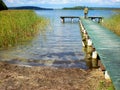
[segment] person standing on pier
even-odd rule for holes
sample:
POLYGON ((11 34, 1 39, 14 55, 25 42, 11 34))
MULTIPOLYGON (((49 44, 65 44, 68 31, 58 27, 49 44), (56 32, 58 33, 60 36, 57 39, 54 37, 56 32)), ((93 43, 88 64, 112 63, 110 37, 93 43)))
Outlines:
POLYGON ((86 6, 84 9, 84 17, 86 20, 88 13, 88 8, 86 6))

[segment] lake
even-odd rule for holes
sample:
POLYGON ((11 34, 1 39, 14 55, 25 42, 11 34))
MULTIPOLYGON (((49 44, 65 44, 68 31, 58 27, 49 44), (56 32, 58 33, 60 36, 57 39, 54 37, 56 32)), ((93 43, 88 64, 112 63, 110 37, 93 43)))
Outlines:
MULTIPOLYGON (((82 49, 82 45, 81 41, 82 41, 81 37, 80 30, 78 22, 78 19, 74 19, 74 20, 73 24, 69 19, 66 19, 66 21, 63 25, 60 20, 60 16, 83 16, 83 11, 81 10, 37 10, 39 11, 34 11, 39 15, 47 18, 50 20, 50 24, 46 27, 45 32, 38 35, 27 45, 17 46, 19 47, 13 48, 8 50, 0 51, 0 60, 3 61, 10 63, 18 64, 22 66, 51 66, 55 67, 76 68, 81 68, 86 69, 88 68, 85 61, 85 55, 82 49)), ((115 12, 108 10, 90 10, 88 16, 102 16, 106 18, 110 17, 111 15, 115 14, 115 12)))

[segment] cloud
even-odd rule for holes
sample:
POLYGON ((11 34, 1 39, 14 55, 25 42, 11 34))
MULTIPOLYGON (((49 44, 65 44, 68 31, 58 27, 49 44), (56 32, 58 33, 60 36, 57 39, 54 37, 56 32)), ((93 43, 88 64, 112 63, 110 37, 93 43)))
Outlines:
POLYGON ((10 3, 14 3, 14 0, 3 0, 10 3))
MULTIPOLYGON (((102 1, 100 0, 94 0, 95 1, 93 2, 93 0, 3 0, 4 1, 10 3, 26 3, 27 4, 36 3, 45 4, 45 3, 49 4, 47 3, 52 4, 61 4, 74 3, 84 3, 82 2, 93 3, 100 2, 102 1)), ((117 1, 119 0, 115 0, 117 1)))
POLYGON ((49 4, 47 3, 52 4, 63 4, 70 3, 70 2, 72 3, 77 0, 36 0, 36 2, 38 2, 42 4, 49 4))
POLYGON ((8 3, 12 3, 10 4, 14 3, 19 4, 39 4, 37 3, 42 4, 46 4, 47 3, 52 4, 56 4, 61 3, 59 4, 63 3, 61 4, 68 3, 69 3, 69 0, 2 0, 8 3))
POLYGON ((112 0, 112 2, 114 2, 118 3, 119 2, 120 4, 120 0, 112 0))
POLYGON ((24 4, 24 1, 26 0, 2 0, 5 2, 11 4, 24 4))
POLYGON ((74 5, 82 5, 80 6, 84 5, 91 6, 89 5, 94 6, 101 6, 99 5, 104 6, 102 5, 106 6, 109 5, 110 7, 110 5, 114 6, 115 5, 119 6, 120 2, 120 0, 3 0, 7 5, 12 6, 12 5, 15 6, 30 5, 68 5, 68 4, 76 6, 74 5))

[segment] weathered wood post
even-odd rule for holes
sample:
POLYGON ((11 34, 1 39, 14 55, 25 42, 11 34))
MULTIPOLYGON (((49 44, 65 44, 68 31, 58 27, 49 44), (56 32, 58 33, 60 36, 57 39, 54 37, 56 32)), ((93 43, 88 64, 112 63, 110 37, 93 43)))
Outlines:
POLYGON ((61 22, 64 23, 65 22, 64 17, 61 17, 61 22))
POLYGON ((105 79, 106 79, 111 81, 110 77, 107 70, 106 72, 105 70, 105 79))
POLYGON ((100 16, 99 23, 102 23, 103 21, 103 17, 101 17, 100 16))
MULTIPOLYGON (((98 67, 98 58, 97 60, 98 56, 97 51, 96 51, 94 47, 93 49, 93 45, 92 41, 88 35, 87 32, 82 24, 81 20, 80 23, 80 25, 82 37, 82 43, 84 48, 87 48, 83 50, 87 50, 85 51, 86 53, 86 61, 87 65, 91 68, 91 67, 96 68, 98 67)), ((92 19, 93 19, 93 18, 92 17, 92 19)))
POLYGON ((71 22, 73 23, 73 18, 71 18, 71 22))
POLYGON ((82 42, 83 48, 86 54, 85 57, 86 63, 89 68, 92 68, 92 59, 91 61, 92 57, 92 42, 89 37, 81 21, 80 22, 80 29, 82 37, 82 42))
POLYGON ((96 50, 94 49, 96 48, 93 48, 92 57, 92 67, 97 68, 98 66, 98 57, 97 59, 98 55, 98 54, 96 50))

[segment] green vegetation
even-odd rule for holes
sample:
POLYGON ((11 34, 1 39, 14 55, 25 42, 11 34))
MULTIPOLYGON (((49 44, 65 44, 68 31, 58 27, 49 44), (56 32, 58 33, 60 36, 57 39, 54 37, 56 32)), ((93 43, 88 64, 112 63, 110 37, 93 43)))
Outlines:
MULTIPOLYGON (((120 10, 120 8, 107 7, 89 7, 88 6, 89 10, 120 10)), ((76 6, 74 7, 66 7, 62 9, 64 10, 82 10, 86 7, 84 6, 76 6)))
POLYGON ((13 9, 22 10, 22 9, 27 10, 54 10, 51 8, 45 8, 33 6, 21 6, 19 7, 9 7, 9 9, 13 9))
POLYGON ((113 84, 109 81, 105 80, 107 81, 101 81, 99 82, 99 86, 97 87, 100 87, 96 90, 115 90, 113 84))
POLYGON ((86 7, 84 6, 76 6, 74 7, 66 7, 62 9, 64 10, 82 10, 86 7))
POLYGON ((103 26, 105 26, 106 27, 115 33, 120 36, 120 14, 116 14, 118 15, 115 15, 105 20, 104 19, 103 26))
POLYGON ((32 39, 39 31, 44 32, 44 28, 47 23, 47 20, 45 18, 37 16, 34 11, 26 10, 7 10, 5 11, 0 11, 0 20, 1 18, 0 27, 0 48, 5 48, 14 46, 19 44, 23 44, 28 41, 32 39))
POLYGON ((2 0, 0 0, 0 10, 7 10, 8 8, 7 7, 2 0))
POLYGON ((120 13, 120 9, 116 9, 118 10, 112 10, 115 12, 120 13))

